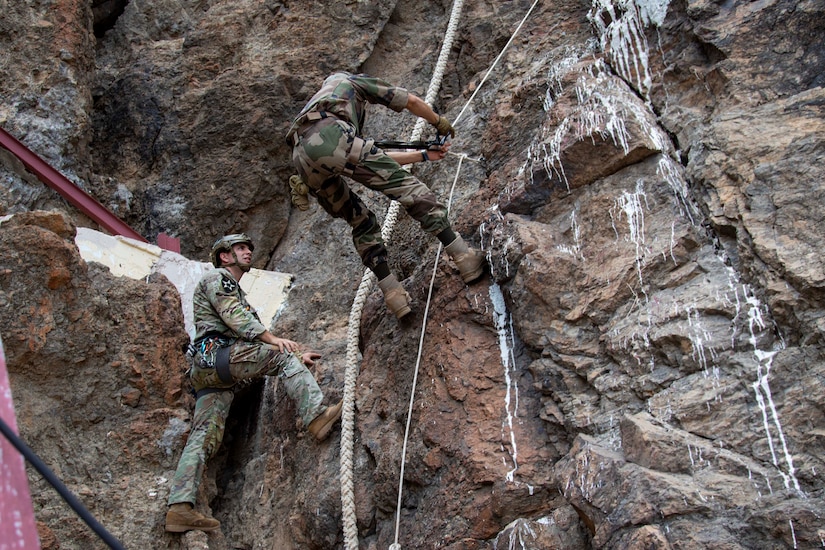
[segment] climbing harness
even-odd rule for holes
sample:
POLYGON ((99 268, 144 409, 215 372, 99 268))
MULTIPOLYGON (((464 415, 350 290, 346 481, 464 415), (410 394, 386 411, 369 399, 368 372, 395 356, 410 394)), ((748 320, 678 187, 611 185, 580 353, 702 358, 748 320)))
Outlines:
POLYGON ((219 354, 220 350, 229 348, 236 340, 225 336, 221 334, 209 334, 195 342, 194 346, 200 354, 202 359, 203 365, 208 368, 217 368, 219 360, 219 354))
MULTIPOLYGON (((447 135, 439 136, 430 140, 405 141, 383 140, 379 141, 367 140, 356 137, 348 155, 346 168, 343 172, 344 175, 351 175, 363 150, 376 146, 382 149, 412 149, 423 150, 438 149, 446 143, 447 135)), ((295 174, 289 177, 290 196, 292 204, 301 211, 309 209, 309 188, 299 174, 295 174)), ((307 120, 320 120, 329 116, 315 117, 307 120)), ((319 113, 307 113, 310 115, 319 113)), ((297 136, 292 139, 298 140, 297 136)), ((311 163, 310 158, 306 161, 311 163)), ((430 160, 425 156, 425 160, 430 160)))
MULTIPOLYGON (((358 541, 354 499, 353 476, 354 402, 356 381, 358 373, 360 323, 363 306, 376 278, 370 269, 366 269, 351 308, 347 333, 347 354, 342 421, 341 450, 341 490, 345 549, 358 550, 358 541)), ((410 394, 410 401, 402 451, 396 516, 395 539, 388 550, 402 550, 399 542, 400 516, 406 452, 411 422, 415 391, 428 315, 438 263, 443 245, 439 243, 426 303, 423 324, 420 335, 418 352, 410 394)), ((457 0, 454 4, 442 47, 425 101, 429 104, 433 103, 444 72, 464 0, 457 0)), ((507 43, 454 121, 455 125, 473 100, 538 3, 535 0, 507 43)), ((389 242, 401 205, 394 200, 387 211, 382 231, 382 238, 389 242)), ((461 155, 447 204, 448 213, 464 155, 461 155)), ((426 121, 419 119, 413 132, 415 140, 422 132, 426 121)))
POLYGON ((234 380, 230 368, 230 355, 231 347, 237 339, 227 337, 219 333, 210 333, 189 345, 187 355, 192 363, 192 368, 207 369, 214 369, 219 381, 230 386, 226 387, 214 387, 200 388, 195 393, 196 400, 204 395, 218 391, 232 391, 234 380))

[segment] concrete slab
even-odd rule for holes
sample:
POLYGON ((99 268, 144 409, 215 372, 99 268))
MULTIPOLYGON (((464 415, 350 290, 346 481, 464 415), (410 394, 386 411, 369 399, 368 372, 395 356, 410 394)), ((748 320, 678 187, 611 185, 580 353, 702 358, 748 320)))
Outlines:
MULTIPOLYGON (((78 227, 75 241, 81 254, 85 261, 99 263, 108 267, 114 275, 142 279, 153 273, 162 273, 177 288, 181 298, 185 327, 191 338, 195 335, 192 312, 192 295, 197 284, 204 273, 214 268, 211 263, 190 260, 181 255, 150 244, 119 236, 111 236, 91 229, 78 227)), ((241 286, 247 294, 250 302, 257 311, 264 325, 270 328, 279 311, 284 304, 293 279, 291 274, 262 270, 254 268, 241 279, 241 286)))

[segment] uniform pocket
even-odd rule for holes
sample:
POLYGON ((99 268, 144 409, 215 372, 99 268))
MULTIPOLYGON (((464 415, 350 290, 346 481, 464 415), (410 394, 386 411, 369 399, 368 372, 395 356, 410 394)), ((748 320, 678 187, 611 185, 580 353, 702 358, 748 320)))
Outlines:
POLYGON ((281 376, 285 378, 289 378, 297 374, 304 372, 305 368, 299 357, 292 353, 289 354, 289 358, 284 365, 281 372, 281 376))

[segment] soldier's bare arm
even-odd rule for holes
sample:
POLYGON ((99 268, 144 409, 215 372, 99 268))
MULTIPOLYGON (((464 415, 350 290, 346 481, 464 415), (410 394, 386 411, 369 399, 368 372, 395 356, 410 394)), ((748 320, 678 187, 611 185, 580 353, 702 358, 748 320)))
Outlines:
POLYGON ((414 151, 385 151, 386 154, 401 165, 411 164, 424 161, 436 161, 441 160, 446 156, 451 144, 448 142, 443 145, 431 148, 425 151, 418 150, 414 151))
POLYGON ((260 334, 257 338, 266 343, 275 346, 277 346, 282 353, 285 351, 292 352, 297 351, 301 348, 297 342, 287 339, 275 337, 274 335, 267 330, 260 334))
POLYGON ((455 136, 455 130, 446 118, 437 114, 433 110, 425 101, 411 93, 409 93, 407 102, 406 109, 417 116, 424 119, 436 128, 440 135, 449 135, 454 138, 455 136))
POLYGON ((430 124, 435 125, 438 123, 439 117, 425 101, 412 93, 409 93, 406 109, 413 114, 421 118, 423 118, 430 124))

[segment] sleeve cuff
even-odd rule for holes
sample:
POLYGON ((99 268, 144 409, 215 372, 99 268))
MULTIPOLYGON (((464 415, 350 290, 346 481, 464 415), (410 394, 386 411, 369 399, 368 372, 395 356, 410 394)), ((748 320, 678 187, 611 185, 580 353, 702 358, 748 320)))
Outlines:
POLYGON ((262 325, 257 326, 259 327, 254 327, 250 328, 247 332, 247 338, 251 341, 256 340, 262 334, 268 330, 262 325))
POLYGON ((388 107, 393 110, 397 112, 401 112, 406 107, 408 100, 408 91, 403 88, 396 88, 392 99, 388 107))

